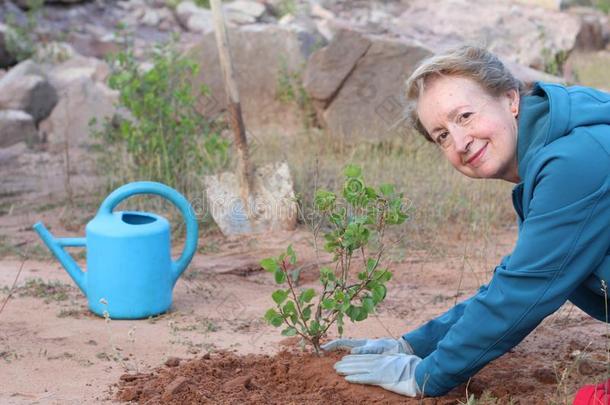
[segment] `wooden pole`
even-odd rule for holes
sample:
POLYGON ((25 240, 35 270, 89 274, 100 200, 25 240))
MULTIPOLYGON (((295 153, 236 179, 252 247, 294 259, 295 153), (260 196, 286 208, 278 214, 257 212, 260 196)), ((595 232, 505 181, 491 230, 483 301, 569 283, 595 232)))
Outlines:
POLYGON ((241 198, 249 218, 250 216, 250 201, 252 189, 251 176, 251 171, 245 127, 242 116, 239 95, 234 75, 232 62, 229 45, 229 41, 222 11, 221 0, 210 0, 210 4, 213 15, 215 30, 215 37, 219 54, 219 59, 224 82, 225 90, 227 94, 227 103, 229 122, 234 134, 238 163, 238 176, 241 198))

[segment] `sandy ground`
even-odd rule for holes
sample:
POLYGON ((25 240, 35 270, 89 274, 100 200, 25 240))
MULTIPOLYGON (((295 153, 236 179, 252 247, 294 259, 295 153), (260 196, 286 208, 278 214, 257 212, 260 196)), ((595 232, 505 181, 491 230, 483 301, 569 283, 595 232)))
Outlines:
MULTIPOLYGON (((310 234, 302 229, 296 232, 256 238, 207 240, 205 247, 194 259, 175 287, 171 312, 153 319, 132 321, 106 320, 91 314, 87 309, 85 297, 72 283, 67 274, 54 259, 22 261, 16 257, 0 260, 0 305, 4 302, 19 270, 23 266, 16 288, 0 316, 0 404, 32 403, 71 404, 111 402, 120 375, 129 372, 147 372, 163 364, 169 357, 192 358, 210 351, 226 349, 241 353, 276 353, 283 339, 277 330, 265 324, 261 317, 272 304, 270 294, 275 288, 272 278, 256 266, 259 260, 279 251, 292 242, 304 267, 301 276, 302 286, 315 286, 315 258, 310 234), (37 278, 54 287, 40 294, 34 287, 37 278)), ((378 315, 356 325, 347 324, 345 335, 356 337, 398 336, 452 306, 456 299, 463 299, 489 278, 491 269, 504 253, 509 252, 515 230, 509 230, 495 238, 485 255, 465 254, 465 243, 456 243, 455 248, 438 258, 422 252, 401 252, 399 247, 392 252, 394 275, 386 300, 379 309, 378 315)), ((586 351, 598 360, 603 355, 605 326, 590 319, 577 309, 567 306, 548 319, 517 349, 531 356, 548 370, 554 370, 558 363, 574 350, 586 351)), ((559 369, 558 379, 544 382, 561 388, 559 369)), ((596 373, 579 373, 582 382, 596 373)), ((476 252, 476 246, 468 245, 468 252, 476 252)))
MULTIPOLYGON (((207 229, 200 229, 199 251, 175 287, 171 312, 152 319, 133 321, 106 320, 89 313, 85 298, 58 263, 52 259, 31 228, 35 221, 43 220, 56 236, 84 236, 84 227, 99 206, 100 197, 87 195, 86 187, 96 184, 87 171, 69 178, 75 193, 73 206, 66 205, 62 166, 52 154, 25 150, 21 145, 0 154, 0 261, 0 307, 6 303, 0 314, 0 404, 83 404, 112 402, 120 376, 125 373, 146 373, 162 365, 170 357, 190 359, 221 348, 241 353, 276 353, 284 340, 278 331, 261 320, 264 313, 272 304, 271 293, 276 287, 270 275, 259 268, 258 263, 261 259, 278 253, 292 242, 303 266, 300 282, 303 287, 314 286, 317 274, 316 261, 311 234, 303 227, 295 232, 237 239, 215 236, 207 229), (18 274, 17 287, 8 300, 10 289, 18 274), (28 254, 24 263, 15 251, 28 254)), ((501 256, 510 252, 516 233, 516 229, 506 229, 497 234, 463 235, 452 233, 438 235, 444 243, 432 243, 427 251, 414 251, 406 241, 387 251, 394 277, 389 286, 388 296, 379 308, 378 314, 356 325, 347 323, 345 336, 364 337, 399 336, 449 308, 458 300, 464 299, 488 279, 501 256)), ((533 382, 509 387, 501 383, 492 387, 495 395, 525 391, 546 398, 559 393, 563 399, 569 398, 578 384, 595 382, 605 370, 605 348, 609 338, 606 326, 589 318, 568 304, 550 317, 512 353, 484 368, 477 390, 482 392, 490 381, 510 380, 516 373, 533 382), (530 365, 527 372, 522 368, 525 360, 530 365)), ((85 267, 84 256, 77 249, 72 251, 85 267)), ((174 243, 175 254, 179 253, 182 245, 174 243)), ((466 387, 460 387, 462 398, 466 398, 466 387)))

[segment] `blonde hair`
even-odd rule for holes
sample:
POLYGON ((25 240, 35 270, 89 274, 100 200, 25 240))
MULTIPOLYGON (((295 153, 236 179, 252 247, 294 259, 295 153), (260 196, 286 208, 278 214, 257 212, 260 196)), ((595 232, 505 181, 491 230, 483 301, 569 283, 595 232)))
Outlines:
POLYGON ((514 77, 497 56, 482 48, 467 45, 424 59, 406 81, 406 92, 407 118, 413 127, 429 141, 434 142, 421 123, 417 114, 417 102, 423 91, 427 80, 433 77, 444 76, 458 76, 471 79, 478 83, 491 95, 496 97, 510 90, 516 90, 522 93, 524 89, 523 83, 514 77))

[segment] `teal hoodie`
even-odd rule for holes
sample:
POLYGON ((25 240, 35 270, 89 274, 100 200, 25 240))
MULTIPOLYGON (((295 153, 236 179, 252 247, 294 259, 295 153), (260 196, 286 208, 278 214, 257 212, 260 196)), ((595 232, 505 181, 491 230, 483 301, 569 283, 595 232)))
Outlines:
POLYGON ((566 87, 555 84, 537 83, 530 95, 522 97, 519 116, 517 161, 521 183, 515 186, 512 197, 519 224, 518 240, 511 254, 505 257, 496 268, 490 282, 469 299, 457 305, 444 314, 403 336, 422 360, 415 372, 417 384, 427 396, 442 395, 468 379, 488 363, 508 351, 520 342, 544 319, 569 300, 595 318, 606 321, 606 300, 602 285, 610 281, 610 94, 583 87, 566 87))

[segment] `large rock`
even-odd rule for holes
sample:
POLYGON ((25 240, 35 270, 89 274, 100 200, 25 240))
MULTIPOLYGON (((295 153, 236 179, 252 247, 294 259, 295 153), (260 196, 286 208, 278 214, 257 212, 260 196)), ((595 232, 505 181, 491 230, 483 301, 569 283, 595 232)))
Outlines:
POLYGON ((84 77, 96 82, 104 82, 110 73, 110 68, 107 63, 96 58, 76 55, 71 58, 61 63, 54 65, 49 71, 48 77, 51 84, 55 87, 59 94, 63 94, 70 85, 75 81, 84 77))
MULTIPOLYGON (((250 128, 287 130, 301 126, 301 114, 296 107, 296 102, 277 96, 280 92, 285 91, 287 86, 294 86, 296 93, 301 84, 300 75, 307 59, 320 39, 312 34, 287 27, 251 25, 228 30, 230 45, 236 79, 246 126, 250 128)), ((214 35, 211 31, 189 47, 188 54, 201 64, 200 74, 195 80, 195 85, 206 84, 210 90, 210 96, 200 101, 199 110, 209 117, 216 117, 226 107, 226 98, 214 35)))
POLYGON ((304 87, 313 99, 318 100, 329 101, 338 90, 342 83, 352 71, 355 65, 370 47, 371 41, 362 35, 353 31, 346 30, 342 30, 328 46, 313 54, 309 60, 304 74, 303 83, 304 87))
POLYGON ((420 42, 431 49, 437 51, 465 43, 471 43, 483 45, 497 54, 515 62, 541 70, 563 59, 574 48, 577 36, 580 31, 581 22, 579 17, 569 14, 538 7, 523 5, 501 0, 457 0, 437 2, 431 2, 427 0, 414 0, 409 2, 409 8, 393 21, 390 32, 420 42))
POLYGON ((189 31, 204 33, 211 32, 213 29, 213 17, 210 10, 199 7, 192 1, 181 1, 175 9, 175 14, 178 21, 183 28, 189 31))
POLYGON ((61 97, 59 102, 48 119, 41 123, 40 129, 47 133, 47 139, 52 148, 68 142, 70 146, 86 146, 92 143, 90 122, 93 118, 98 122, 93 129, 98 129, 105 117, 110 117, 116 112, 115 104, 118 98, 118 93, 110 89, 102 83, 95 82, 86 74, 78 75, 73 71, 65 74, 72 76, 72 81, 67 82, 56 75, 56 81, 66 84, 61 93, 61 97))
POLYGON ((21 110, 25 111, 32 116, 36 124, 48 116, 56 104, 58 100, 57 92, 49 82, 41 67, 40 67, 30 60, 27 60, 14 67, 0 81, 0 109, 8 109, 21 110))
POLYGON ((610 39, 610 21, 607 15, 596 10, 584 7, 577 7, 569 10, 572 14, 579 16, 581 20, 581 28, 576 39, 575 50, 586 51, 600 50, 605 48, 610 39))
POLYGON ((310 59, 306 71, 306 88, 311 96, 317 100, 318 116, 322 123, 332 134, 349 138, 382 137, 386 133, 399 129, 403 124, 403 106, 402 99, 403 83, 414 69, 418 62, 432 53, 428 50, 416 44, 389 39, 375 38, 365 38, 361 34, 343 32, 336 36, 329 46, 316 52, 310 59))
POLYGON ((264 5, 253 1, 245 0, 237 0, 223 6, 224 14, 228 22, 238 24, 251 24, 256 22, 261 17, 262 17, 266 9, 264 5))
POLYGON ((38 140, 38 134, 32 116, 22 111, 16 110, 0 110, 0 148, 5 148, 21 142, 31 143, 38 140))

